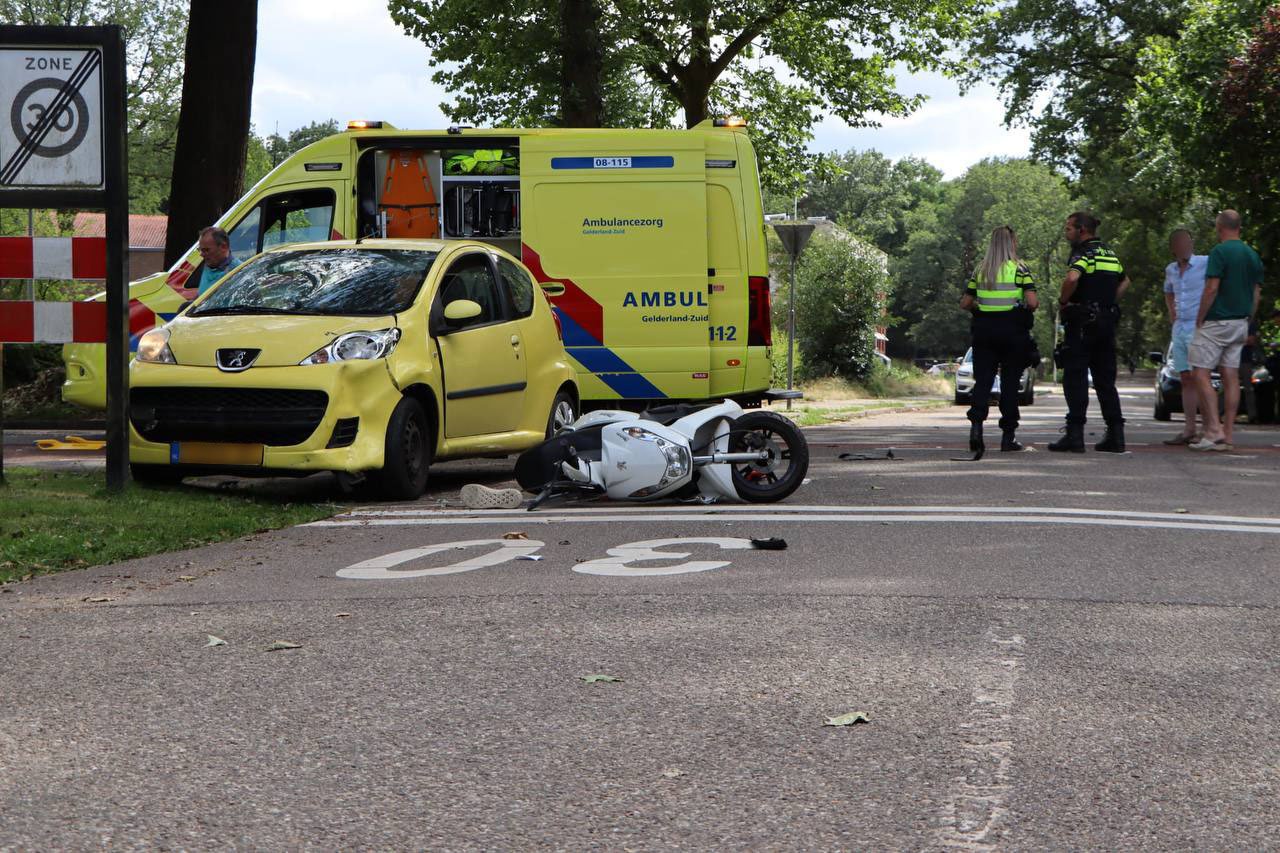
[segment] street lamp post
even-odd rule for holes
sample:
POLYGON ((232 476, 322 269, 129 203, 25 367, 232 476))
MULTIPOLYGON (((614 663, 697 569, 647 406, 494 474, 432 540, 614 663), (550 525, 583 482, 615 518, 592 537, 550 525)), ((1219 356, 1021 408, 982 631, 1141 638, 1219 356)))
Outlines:
MULTIPOLYGON (((790 270, 788 316, 787 389, 791 391, 794 387, 794 353, 796 308, 795 295, 797 262, 814 231, 814 224, 807 222, 776 222, 773 226, 790 258, 790 270)), ((791 409, 791 399, 787 399, 787 410, 791 409)))

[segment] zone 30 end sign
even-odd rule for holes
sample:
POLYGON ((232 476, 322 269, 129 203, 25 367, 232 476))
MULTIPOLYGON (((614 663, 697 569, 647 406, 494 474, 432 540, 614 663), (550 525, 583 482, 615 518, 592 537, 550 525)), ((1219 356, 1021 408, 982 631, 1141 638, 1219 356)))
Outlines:
POLYGON ((100 46, 55 48, 2 46, 0 50, 0 188, 66 188, 99 189, 105 186, 102 105, 102 51, 100 46))

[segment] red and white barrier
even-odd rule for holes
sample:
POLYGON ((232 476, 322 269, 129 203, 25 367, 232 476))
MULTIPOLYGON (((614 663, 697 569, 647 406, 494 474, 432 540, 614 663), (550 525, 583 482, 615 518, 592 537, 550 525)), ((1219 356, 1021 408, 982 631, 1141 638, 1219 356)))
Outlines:
POLYGON ((0 301, 0 343, 106 343, 106 302, 58 302, 0 301))
POLYGON ((99 237, 0 237, 0 279, 96 280, 106 278, 106 239, 99 237))

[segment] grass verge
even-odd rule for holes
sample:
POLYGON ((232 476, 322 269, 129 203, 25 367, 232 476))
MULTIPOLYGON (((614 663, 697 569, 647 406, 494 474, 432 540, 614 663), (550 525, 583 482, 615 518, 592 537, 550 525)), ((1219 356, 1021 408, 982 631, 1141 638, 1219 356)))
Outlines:
POLYGON ((847 421, 864 413, 882 409, 893 409, 909 406, 913 408, 929 408, 946 406, 948 401, 925 399, 920 400, 900 400, 870 401, 831 407, 801 406, 795 408, 789 413, 781 406, 776 406, 772 410, 789 417, 802 427, 816 426, 847 421))
POLYGON ((0 486, 0 583, 58 571, 108 563, 197 546, 331 516, 341 508, 333 504, 288 503, 267 498, 177 488, 161 489, 132 485, 121 495, 108 495, 102 472, 47 471, 30 468, 5 468, 7 486, 0 486))

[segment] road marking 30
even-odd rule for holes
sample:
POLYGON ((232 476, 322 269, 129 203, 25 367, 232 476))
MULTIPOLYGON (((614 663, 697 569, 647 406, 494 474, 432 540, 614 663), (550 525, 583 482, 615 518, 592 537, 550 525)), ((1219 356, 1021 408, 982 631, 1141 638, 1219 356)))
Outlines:
POLYGON ((688 552, 661 552, 657 548, 695 544, 717 545, 721 550, 749 550, 753 548, 750 539, 717 537, 697 538, 686 537, 640 541, 608 549, 609 556, 577 564, 572 568, 576 573, 628 577, 670 575, 708 571, 731 565, 729 560, 688 561, 665 566, 636 566, 635 563, 687 558, 692 555, 688 552))
POLYGON ((455 574, 495 566, 535 553, 546 544, 537 540, 481 539, 444 543, 403 550, 360 562, 339 570, 336 576, 349 579, 372 580, 399 579, 455 574), (476 557, 444 566, 412 570, 393 570, 396 566, 447 551, 462 550, 488 546, 495 549, 476 557))

